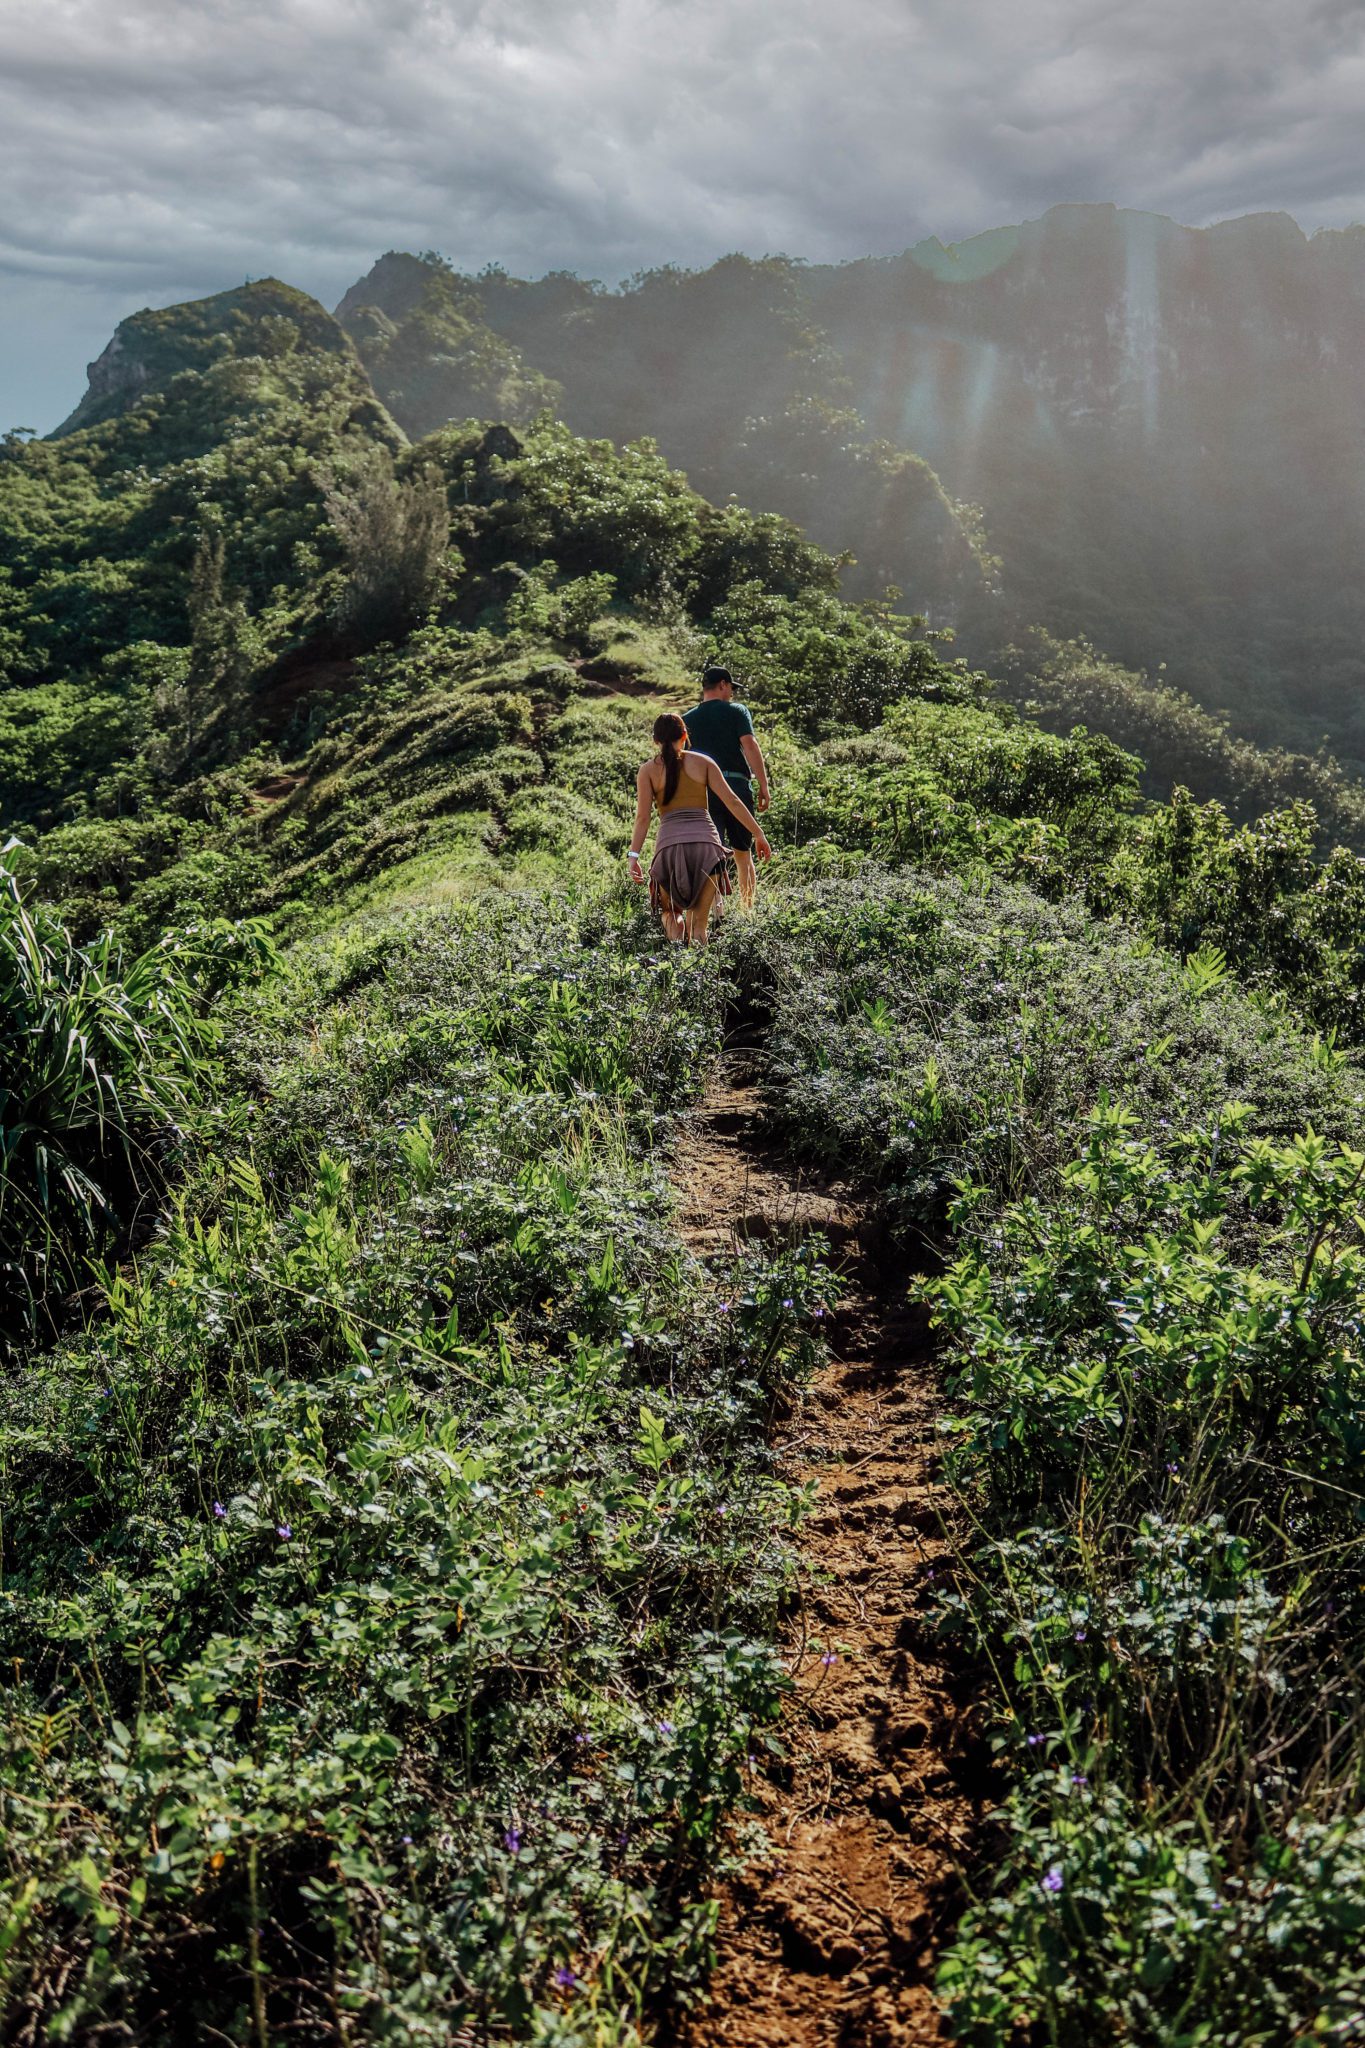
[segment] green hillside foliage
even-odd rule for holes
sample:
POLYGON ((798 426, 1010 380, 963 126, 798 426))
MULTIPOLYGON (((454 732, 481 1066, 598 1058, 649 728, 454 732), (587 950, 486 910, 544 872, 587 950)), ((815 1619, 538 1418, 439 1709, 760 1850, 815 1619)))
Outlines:
POLYGON ((202 1155, 137 1264, 109 1273, 90 1333, 0 1389, 5 1521, 5 1849, 0 1874, 9 1938, 0 1974, 10 2019, 43 2032, 305 2034, 420 2043, 475 2023, 504 2035, 629 2040, 646 2004, 697 1982, 711 1921, 695 1892, 727 1813, 765 1751, 784 1680, 770 1643, 787 1572, 781 1535, 798 1505, 770 1471, 762 1427, 773 1394, 808 1370, 819 1269, 760 1258, 722 1283, 743 1307, 718 1323, 713 1279, 679 1253, 654 1146, 716 1026, 717 982, 687 960, 650 957, 650 933, 522 907, 384 928, 299 955, 286 986, 224 1015, 246 1126, 202 1155))
MULTIPOLYGON (((789 1676, 778 1648, 806 1499, 773 1468, 774 1418, 801 1401, 840 1280, 818 1241, 699 1261, 678 1237, 669 1151, 735 1026, 760 1048, 767 1136, 853 1188, 937 1322, 959 1560, 903 1625, 976 1671, 1003 1804, 939 1985, 959 2037, 979 2048, 1352 2039, 1359 2007, 1362 1370, 1359 1355, 1365 945, 1357 790, 1331 763, 1256 755, 1186 699, 1056 642, 1030 641, 998 690, 884 591, 850 598, 837 560, 776 511, 708 501, 650 439, 584 438, 550 416, 443 419, 411 442, 331 329, 243 321, 239 304, 160 317, 167 354, 102 417, 0 459, 0 806, 16 836, 0 906, 0 1246, 7 1353, 0 1379, 0 1999, 15 2040, 513 2041, 622 2048, 656 2037, 706 1981, 717 1875, 744 1854, 754 1776, 771 1768, 789 1676), (709 953, 669 949, 620 869, 650 727, 718 653, 736 670, 773 768, 775 856, 753 917, 730 916, 709 953)), ((868 453, 829 392, 817 400, 793 267, 753 265, 704 283, 669 273, 633 287, 634 350, 714 326, 733 299, 779 400, 874 519, 963 518, 902 451, 868 453)), ((589 287, 489 278, 480 291, 517 347, 512 319, 615 322, 589 287)), ((390 351, 412 321, 474 320, 440 266, 386 259, 390 351)), ((470 402, 523 368, 466 334, 470 402)), ((715 399, 733 427, 747 402, 735 360, 715 399)))
POLYGON ((982 890, 876 874, 809 885, 738 932, 727 956, 748 1014, 768 1023, 770 1123, 800 1153, 878 1186, 889 1225, 908 1247, 947 1234, 952 1263, 929 1289, 947 1351, 950 1459, 971 1547, 946 1580, 926 1576, 910 1641, 957 1641, 990 1659, 994 1752, 1009 1776, 1004 1862, 968 1915, 939 1980, 957 2039, 1002 2048, 1026 2030, 1063 2043, 1350 2039, 1359 2008, 1360 1728, 1356 1682, 1365 1636, 1357 1563, 1365 1389, 1357 1345, 1362 1282, 1355 1213, 1365 1160, 1357 1146, 1365 1078, 1202 961, 1179 963, 1015 888, 982 890))
MULTIPOLYGON (((530 285, 496 271, 456 283, 429 257, 428 272, 438 293, 469 292, 478 317, 516 353, 524 375, 541 369, 553 382, 563 414, 579 432, 626 442, 648 432, 702 494, 720 503, 733 496, 792 518, 822 545, 847 555, 844 583, 855 596, 875 597, 891 584, 913 587, 917 605, 945 620, 988 591, 995 571, 973 510, 952 502, 931 467, 913 451, 869 436, 831 351, 801 309, 797 272, 785 259, 752 260, 734 255, 701 274, 670 267, 642 274, 618 295, 561 274, 530 285)), ((458 375, 448 377, 427 338, 425 300, 415 304, 411 260, 389 256, 343 300, 342 316, 366 354, 361 298, 371 292, 398 328, 405 363, 427 352, 421 380, 376 366, 376 389, 410 432, 427 422, 426 391, 444 389, 448 413, 459 413, 465 389, 458 375)))
POLYGON ((526 368, 515 350, 486 326, 476 291, 438 258, 419 259, 390 253, 375 267, 373 303, 364 296, 365 285, 355 287, 337 311, 377 390, 394 415, 416 439, 454 420, 491 417, 519 424, 557 403, 559 391, 550 380, 526 368))
POLYGON ((1160 797, 1183 785, 1223 804, 1241 822, 1274 808, 1302 799, 1314 805, 1322 847, 1339 843, 1365 850, 1365 791, 1325 751, 1314 755, 1258 748, 1170 684, 1123 668, 1084 643, 1064 643, 1038 630, 996 659, 1002 693, 1033 722, 1062 733, 1079 724, 1106 734, 1142 758, 1144 790, 1160 797))

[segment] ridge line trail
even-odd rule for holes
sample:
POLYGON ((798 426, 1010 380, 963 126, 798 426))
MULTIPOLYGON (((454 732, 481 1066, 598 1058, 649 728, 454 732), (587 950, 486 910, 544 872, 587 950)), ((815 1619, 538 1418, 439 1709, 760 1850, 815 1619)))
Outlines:
POLYGON ((911 1274, 885 1253, 848 1189, 799 1169, 756 1133, 761 1101, 755 1050, 729 1049, 674 1157, 681 1236, 698 1257, 723 1257, 747 1239, 827 1235, 842 1291, 831 1318, 829 1359, 773 1431, 782 1476, 819 1487, 814 1511, 798 1532, 799 1599, 784 1632, 796 1686, 781 1720, 788 1760, 758 1782, 759 1821, 772 1849, 722 1889, 717 1962, 706 2005, 676 2023, 679 2048, 916 2048, 950 2038, 930 1990, 938 1954, 962 1903, 958 1873, 980 1831, 987 1789, 971 1727, 971 1688, 931 1643, 926 1622, 931 1573, 949 1557, 940 1527, 934 1426, 941 1400, 928 1350, 926 1309, 906 1299, 911 1274), (829 1668, 806 1645, 811 1637, 839 1653, 829 1668))

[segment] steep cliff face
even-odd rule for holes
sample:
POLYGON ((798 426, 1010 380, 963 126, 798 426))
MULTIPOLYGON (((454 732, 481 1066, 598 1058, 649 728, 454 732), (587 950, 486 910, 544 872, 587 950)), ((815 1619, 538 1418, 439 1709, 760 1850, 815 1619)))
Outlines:
POLYGON ((1304 400, 1358 403, 1365 388, 1365 359, 1360 348, 1365 310, 1365 230, 1310 239, 1285 215, 1260 215, 1195 231, 1159 217, 1094 206, 1065 206, 1005 236, 985 236, 952 251, 922 246, 899 259, 806 270, 798 277, 803 298, 832 341, 874 425, 913 438, 957 473, 991 475, 991 436, 1013 421, 1021 392, 1040 410, 1032 426, 1054 430, 1097 420, 1126 442, 1151 450, 1196 430, 1208 453, 1245 448, 1247 435, 1304 413, 1304 400))
POLYGON ((352 345, 338 322, 308 295, 274 279, 264 279, 211 297, 161 310, 147 309, 121 322, 108 346, 88 368, 88 388, 77 407, 51 437, 58 438, 119 416, 150 391, 160 389, 182 370, 202 370, 227 356, 282 356, 302 347, 355 361, 352 345))
POLYGON ((1169 662, 1205 698, 1268 734, 1293 719, 1296 739, 1313 743, 1325 729, 1359 756, 1365 735, 1352 701, 1365 677, 1357 652, 1365 620, 1356 586, 1365 525, 1365 229, 1309 238, 1285 215, 1255 215, 1202 231, 1108 206, 1065 206, 1006 235, 981 237, 955 251, 915 249, 897 260, 803 271, 799 284, 812 317, 827 332, 873 429, 921 450, 953 492, 983 505, 1013 613, 1093 636, 1129 662, 1169 662))

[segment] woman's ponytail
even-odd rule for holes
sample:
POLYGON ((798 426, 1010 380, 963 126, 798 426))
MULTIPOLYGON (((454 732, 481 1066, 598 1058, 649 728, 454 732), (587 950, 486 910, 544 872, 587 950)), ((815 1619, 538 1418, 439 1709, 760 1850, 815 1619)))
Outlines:
POLYGON ((653 729, 653 740, 659 746, 664 767, 663 806, 671 803, 677 791, 681 774, 681 755, 687 739, 687 731, 683 719, 675 713, 664 713, 658 718, 653 729))

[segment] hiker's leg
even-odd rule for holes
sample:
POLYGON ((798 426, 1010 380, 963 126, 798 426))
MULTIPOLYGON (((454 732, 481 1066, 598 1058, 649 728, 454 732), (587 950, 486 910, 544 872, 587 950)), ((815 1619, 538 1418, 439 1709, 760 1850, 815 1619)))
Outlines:
POLYGON ((716 898, 716 885, 713 878, 708 876, 693 904, 688 909, 686 920, 689 943, 694 946, 703 946, 708 943, 710 915, 716 898))
POLYGON ((665 937, 671 943, 680 944, 683 940, 686 928, 686 918, 682 912, 674 910, 671 900, 666 891, 659 889, 659 905, 665 937))
POLYGON ((752 851, 736 851, 734 857, 738 887, 741 903, 747 908, 752 907, 755 899, 756 887, 756 873, 754 857, 752 851))

